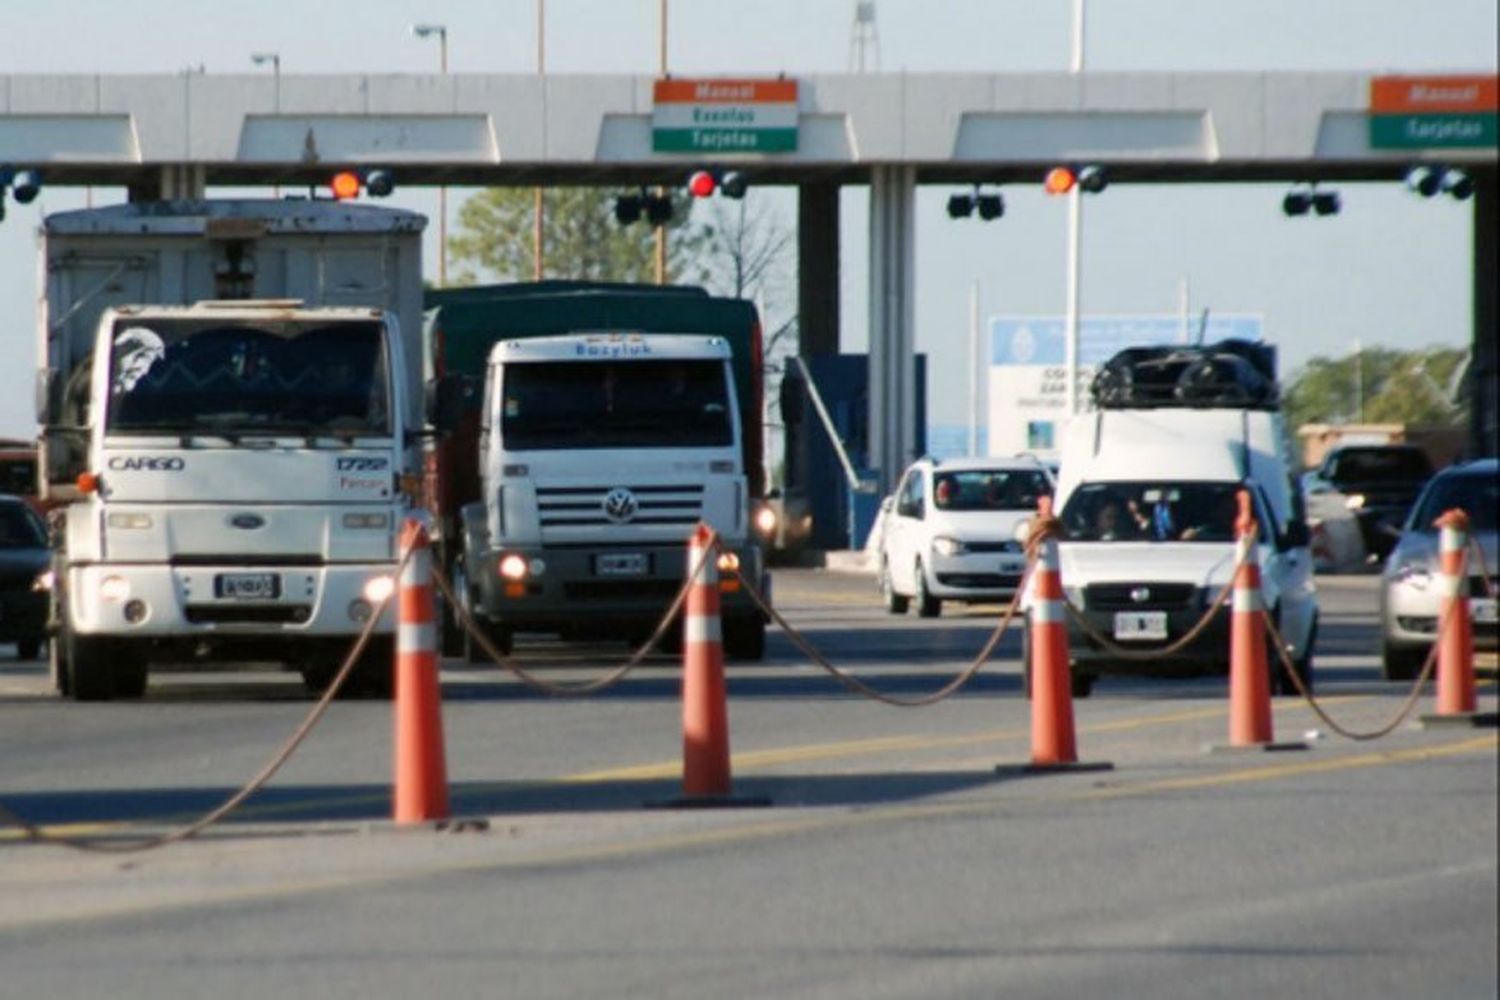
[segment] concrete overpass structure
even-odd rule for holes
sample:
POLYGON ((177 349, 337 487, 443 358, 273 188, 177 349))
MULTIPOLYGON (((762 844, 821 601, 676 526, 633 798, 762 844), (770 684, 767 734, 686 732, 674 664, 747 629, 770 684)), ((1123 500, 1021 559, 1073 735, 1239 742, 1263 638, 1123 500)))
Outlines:
POLYGON ((134 200, 198 196, 210 185, 318 184, 339 167, 391 167, 400 185, 680 185, 701 166, 733 164, 759 184, 793 184, 799 188, 799 309, 805 353, 838 350, 838 187, 869 184, 870 451, 865 460, 888 489, 913 451, 914 194, 917 184, 1035 183, 1057 163, 1104 163, 1113 183, 1399 180, 1415 162, 1460 166, 1474 178, 1474 450, 1496 453, 1496 395, 1497 153, 1490 125, 1489 146, 1377 148, 1371 144, 1371 73, 1094 73, 818 75, 798 78, 796 149, 751 155, 653 152, 653 77, 616 75, 0 75, 0 165, 39 168, 49 185, 124 185, 134 200))

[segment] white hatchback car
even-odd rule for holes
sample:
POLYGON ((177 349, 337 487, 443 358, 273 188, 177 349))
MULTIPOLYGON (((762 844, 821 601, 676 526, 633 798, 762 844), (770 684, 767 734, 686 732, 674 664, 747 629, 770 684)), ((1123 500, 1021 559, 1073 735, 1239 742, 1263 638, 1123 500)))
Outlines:
POLYGON ((1055 484, 1050 471, 1036 458, 1022 456, 1013 458, 920 459, 906 470, 894 495, 884 500, 878 553, 880 585, 888 612, 902 614, 914 602, 921 617, 939 616, 943 601, 994 602, 1012 599, 1026 569, 1023 546, 1016 540, 1016 524, 1035 516, 1039 497, 1053 493, 1055 484))

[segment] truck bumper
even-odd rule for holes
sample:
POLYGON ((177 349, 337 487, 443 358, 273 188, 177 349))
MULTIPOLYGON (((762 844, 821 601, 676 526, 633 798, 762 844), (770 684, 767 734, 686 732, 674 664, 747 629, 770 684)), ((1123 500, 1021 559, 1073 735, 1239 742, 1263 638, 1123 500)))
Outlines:
MULTIPOLYGON (((471 554, 467 569, 477 591, 479 613, 512 631, 536 631, 583 635, 645 629, 658 623, 681 588, 687 572, 686 548, 679 546, 546 548, 510 547, 471 554), (515 554, 525 560, 531 570, 523 580, 505 580, 498 571, 502 559, 515 554), (608 571, 610 562, 637 570, 626 573, 608 571)), ((733 572, 719 571, 721 614, 726 618, 764 618, 733 572)), ((760 547, 749 543, 732 549, 746 578, 758 582, 762 594, 769 603, 769 584, 760 547)))
MULTIPOLYGON (((70 567, 66 585, 69 626, 80 635, 104 635, 150 639, 233 637, 298 640, 357 636, 378 602, 366 590, 373 580, 392 577, 394 565, 378 563, 309 567, 192 566, 98 564, 70 567), (263 575, 275 578, 275 596, 237 597, 224 595, 226 578, 263 575)), ((391 633, 395 616, 393 599, 381 616, 376 633, 391 633)))

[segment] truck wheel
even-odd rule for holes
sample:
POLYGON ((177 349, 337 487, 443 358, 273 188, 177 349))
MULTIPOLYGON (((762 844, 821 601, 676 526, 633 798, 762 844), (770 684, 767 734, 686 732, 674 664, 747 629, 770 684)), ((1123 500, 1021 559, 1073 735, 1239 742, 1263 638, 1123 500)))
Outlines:
MULTIPOLYGON (((435 599, 439 601, 442 643, 442 656, 464 657, 466 650, 464 629, 457 609, 444 599, 440 591, 435 591, 435 599)), ((455 595, 467 594, 467 583, 461 555, 453 562, 448 575, 449 585, 455 595)), ((472 608, 472 600, 468 607, 472 608)))
POLYGON ((68 685, 70 696, 76 701, 106 701, 114 697, 115 691, 114 666, 107 640, 95 637, 80 636, 69 630, 63 634, 62 640, 66 645, 66 659, 68 666, 68 685))
POLYGON ((1387 680, 1399 680, 1408 681, 1413 680, 1418 676, 1428 654, 1428 649, 1423 647, 1413 649, 1396 646, 1386 642, 1382 648, 1382 675, 1387 680))
POLYGON ((925 573, 922 563, 919 559, 915 566, 915 600, 919 617, 928 618, 934 618, 940 615, 942 602, 930 594, 926 580, 925 573))
POLYGON ((758 616, 728 619, 724 623, 724 642, 726 656, 731 659, 753 661, 760 661, 764 659, 766 642, 766 628, 764 620, 758 616))
POLYGON ((354 667, 345 689, 354 688, 348 693, 352 696, 362 694, 375 699, 390 700, 395 692, 395 639, 391 636, 376 636, 371 639, 354 667))
POLYGON ((20 640, 17 644, 17 660, 28 661, 36 659, 40 650, 40 642, 37 640, 20 640))
POLYGON ((880 583, 881 592, 886 610, 892 614, 904 614, 909 609, 909 598, 896 592, 891 576, 888 560, 882 560, 880 583))
POLYGON ((71 690, 70 666, 65 654, 66 647, 61 632, 53 637, 49 643, 49 669, 51 682, 54 690, 64 697, 69 697, 71 690))
POLYGON ((113 671, 114 697, 119 698, 139 699, 144 696, 148 685, 149 669, 147 660, 142 650, 132 648, 126 643, 117 641, 111 644, 111 654, 114 660, 113 671))

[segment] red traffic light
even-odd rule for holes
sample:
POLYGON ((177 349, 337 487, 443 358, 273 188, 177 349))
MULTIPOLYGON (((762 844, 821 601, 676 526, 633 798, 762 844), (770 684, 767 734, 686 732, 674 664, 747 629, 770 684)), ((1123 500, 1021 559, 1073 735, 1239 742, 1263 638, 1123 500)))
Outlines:
POLYGON ((715 193, 718 183, 711 172, 699 170, 692 175, 688 183, 688 189, 692 196, 698 198, 706 198, 711 196, 715 193))
POLYGON ((1044 178, 1044 191, 1050 195, 1060 195, 1070 193, 1077 184, 1077 176, 1071 167, 1060 166, 1050 169, 1044 178))
POLYGON ((335 199, 344 200, 355 198, 359 195, 362 185, 360 177, 354 172, 344 171, 333 176, 329 183, 330 188, 335 199))

